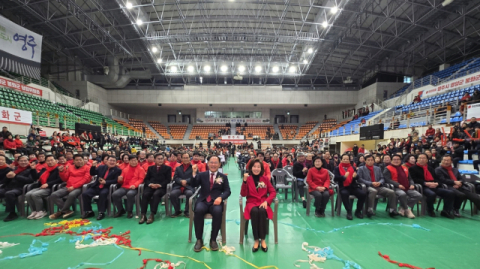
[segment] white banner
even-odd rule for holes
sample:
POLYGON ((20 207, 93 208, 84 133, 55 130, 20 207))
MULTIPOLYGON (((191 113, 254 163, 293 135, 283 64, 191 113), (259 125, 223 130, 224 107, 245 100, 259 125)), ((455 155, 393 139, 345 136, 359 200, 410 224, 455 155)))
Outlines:
POLYGON ((19 110, 11 108, 4 107, 0 107, 0 122, 15 124, 30 125, 32 124, 32 112, 28 111, 19 110))
POLYGON ((220 138, 223 140, 245 140, 245 139, 244 135, 224 135, 220 138))
POLYGON ((24 28, 16 24, 4 17, 0 16, 0 68, 26 76, 38 79, 40 79, 40 69, 42 45, 42 36, 24 28))
POLYGON ((195 123, 229 123, 233 124, 240 123, 248 123, 246 124, 253 123, 270 123, 270 119, 262 118, 197 118, 195 123))
POLYGON ((473 117, 480 118, 480 103, 475 103, 477 104, 472 104, 467 106, 467 118, 468 120, 472 118, 473 117))
POLYGON ((452 80, 447 82, 440 85, 434 86, 432 84, 431 88, 427 88, 426 90, 421 91, 418 93, 422 98, 431 96, 446 92, 450 89, 451 89, 472 83, 479 82, 480 82, 480 74, 478 71, 477 73, 471 74, 458 79, 452 80))

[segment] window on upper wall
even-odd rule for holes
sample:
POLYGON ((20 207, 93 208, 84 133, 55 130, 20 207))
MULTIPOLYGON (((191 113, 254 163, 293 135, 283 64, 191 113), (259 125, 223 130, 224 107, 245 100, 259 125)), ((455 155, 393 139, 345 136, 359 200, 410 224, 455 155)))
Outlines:
POLYGON ((404 76, 404 81, 402 82, 407 83, 411 83, 412 81, 412 77, 404 76))

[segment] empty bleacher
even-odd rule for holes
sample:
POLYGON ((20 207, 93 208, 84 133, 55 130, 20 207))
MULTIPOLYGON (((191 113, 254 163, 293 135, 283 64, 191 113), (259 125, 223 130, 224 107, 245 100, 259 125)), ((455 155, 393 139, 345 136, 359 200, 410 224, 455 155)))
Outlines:
POLYGON ((366 116, 361 116, 357 119, 349 122, 343 126, 330 132, 330 136, 341 136, 345 135, 358 134, 359 132, 359 127, 362 126, 366 126, 366 124, 361 124, 361 123, 363 119, 367 122, 367 121, 383 111, 384 110, 380 110, 378 111, 372 112, 370 113, 366 116))
POLYGON ((236 127, 236 134, 241 134, 242 132, 246 139, 250 140, 257 136, 261 138, 262 139, 266 139, 266 135, 269 128, 272 135, 274 131, 273 125, 249 125, 251 126, 243 127, 236 127), (245 129, 246 130, 242 131, 244 127, 245 129), (253 134, 250 137, 249 134, 253 134))
POLYGON ((317 136, 315 137, 320 137, 320 133, 333 128, 337 123, 336 119, 325 119, 319 126, 312 134, 313 135, 317 136))
POLYGON ((224 128, 230 129, 229 127, 225 127, 225 125, 205 125, 201 124, 203 125, 194 125, 191 132, 189 136, 189 139, 208 139, 209 135, 209 134, 213 134, 214 136, 218 136, 218 131, 221 129, 226 129, 224 128))
POLYGON ((298 127, 297 125, 286 125, 282 124, 279 128, 281 134, 283 139, 286 140, 290 140, 294 138, 298 127))
POLYGON ((185 134, 186 131, 188 126, 186 125, 170 125, 169 127, 172 138, 176 140, 180 140, 184 138, 185 134))
POLYGON ((298 134, 295 137, 295 139, 299 140, 306 136, 319 122, 317 121, 310 121, 300 127, 298 134))
POLYGON ((158 121, 148 121, 148 122, 153 129, 157 132, 165 139, 171 139, 171 137, 166 126, 162 124, 158 121))
POLYGON ((153 133, 150 129, 143 121, 143 120, 131 118, 129 118, 129 124, 135 128, 136 129, 143 133, 143 130, 145 130, 145 136, 148 138, 157 138, 156 134, 153 133))

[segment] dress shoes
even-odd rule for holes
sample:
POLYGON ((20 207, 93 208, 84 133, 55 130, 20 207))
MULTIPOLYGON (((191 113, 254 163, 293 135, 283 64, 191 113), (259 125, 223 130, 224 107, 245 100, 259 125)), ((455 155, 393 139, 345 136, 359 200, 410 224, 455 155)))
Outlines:
POLYGON ((149 224, 153 223, 154 221, 154 215, 156 214, 153 213, 152 212, 148 218, 146 223, 149 224))
POLYGON ((441 211, 441 216, 446 217, 452 219, 456 218, 455 217, 451 212, 444 210, 441 211))
POLYGON ((99 213, 96 219, 99 220, 103 220, 101 219, 105 218, 105 213, 99 213))
POLYGON ((194 247, 194 251, 196 252, 200 252, 202 250, 203 246, 203 240, 201 239, 197 239, 197 240, 194 247))
POLYGON ((122 209, 121 211, 117 212, 114 216, 114 218, 117 218, 122 216, 126 213, 125 210, 122 209))
POLYGON ((129 219, 133 218, 133 213, 131 212, 127 212, 127 218, 129 219))
POLYGON ((90 211, 87 211, 87 213, 86 211, 82 217, 82 219, 87 219, 95 216, 94 212, 90 211))
POLYGON ((210 247, 211 251, 218 251, 219 248, 217 242, 215 240, 211 240, 210 243, 210 247))
POLYGON ((360 218, 358 219, 363 219, 363 216, 362 211, 357 209, 355 212, 355 217, 360 218))
POLYGON ((145 214, 142 214, 140 220, 139 219, 139 224, 141 224, 145 223, 147 219, 145 214))

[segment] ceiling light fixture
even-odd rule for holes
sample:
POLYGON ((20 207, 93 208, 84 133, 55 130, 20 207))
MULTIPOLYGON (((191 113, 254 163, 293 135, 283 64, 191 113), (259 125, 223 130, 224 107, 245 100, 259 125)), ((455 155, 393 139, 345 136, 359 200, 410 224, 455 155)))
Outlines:
POLYGON ((274 66, 273 68, 272 66, 272 71, 273 73, 277 73, 279 71, 279 67, 278 66, 274 66))
POLYGON ((295 66, 290 66, 289 69, 290 74, 291 73, 295 73, 297 69, 297 67, 295 66))
POLYGON ((245 70, 245 66, 241 65, 238 67, 238 71, 240 72, 244 72, 245 70))
POLYGON ((187 68, 188 72, 193 73, 195 70, 194 66, 188 66, 187 68))
POLYGON ((143 22, 141 19, 137 19, 136 24, 140 26, 144 23, 143 22))
POLYGON ((170 68, 170 72, 177 72, 177 67, 175 66, 171 66, 170 68))
POLYGON ((324 21, 322 24, 323 27, 326 28, 327 28, 329 24, 328 25, 328 21, 324 21))
POLYGON ((313 48, 310 48, 306 51, 310 54, 313 53, 313 48))
POLYGON ((128 9, 132 9, 133 6, 131 2, 127 2, 126 4, 126 8, 128 9))
POLYGON ((211 66, 209 65, 205 65, 204 68, 205 73, 206 72, 210 72, 211 68, 211 66))
POLYGON ((157 47, 152 47, 152 52, 155 53, 158 51, 157 47))
POLYGON ((262 66, 256 66, 255 69, 256 72, 258 73, 262 71, 262 66))
POLYGON ((335 6, 333 7, 332 7, 330 11, 332 15, 333 14, 336 14, 338 12, 338 8, 339 7, 335 6))
POLYGON ((227 72, 228 71, 228 67, 226 65, 222 65, 224 66, 221 66, 221 71, 223 72, 227 72))
POLYGON ((158 58, 157 61, 157 63, 160 63, 158 64, 162 63, 162 58, 158 58))
POLYGON ((304 59, 303 62, 303 64, 308 64, 308 60, 304 59))

